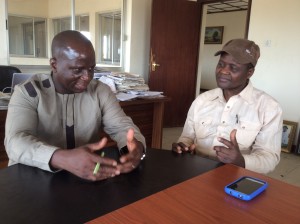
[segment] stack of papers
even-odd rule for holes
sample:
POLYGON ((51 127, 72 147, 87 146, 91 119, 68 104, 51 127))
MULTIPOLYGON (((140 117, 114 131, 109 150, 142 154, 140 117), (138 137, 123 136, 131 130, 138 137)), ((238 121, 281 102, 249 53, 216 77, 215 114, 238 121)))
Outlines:
POLYGON ((113 79, 109 78, 106 76, 101 76, 98 80, 104 83, 109 86, 112 91, 112 92, 116 93, 117 92, 115 84, 113 79))
POLYGON ((122 72, 95 71, 94 76, 94 78, 108 85, 111 89, 116 95, 117 99, 121 101, 125 101, 130 100, 136 98, 152 98, 163 97, 163 92, 153 91, 149 91, 149 87, 145 82, 144 78, 140 77, 140 75, 130 73, 122 72))
POLYGON ((117 93, 116 96, 119 99, 117 100, 123 101, 130 100, 136 98, 154 98, 163 97, 162 92, 150 91, 138 91, 140 92, 134 91, 128 91, 127 93, 121 92, 117 93))
POLYGON ((129 73, 121 72, 115 73, 117 72, 112 72, 111 74, 107 75, 107 77, 113 79, 116 86, 117 91, 127 92, 128 91, 148 91, 149 89, 148 85, 146 84, 144 78, 140 77, 140 75, 129 73))

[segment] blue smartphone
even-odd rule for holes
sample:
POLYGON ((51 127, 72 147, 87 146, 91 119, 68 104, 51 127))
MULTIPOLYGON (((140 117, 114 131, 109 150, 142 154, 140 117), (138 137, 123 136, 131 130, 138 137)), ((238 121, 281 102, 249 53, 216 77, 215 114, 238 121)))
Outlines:
POLYGON ((239 199, 247 201, 251 200, 255 197, 261 193, 268 187, 268 183, 265 181, 255 178, 247 176, 243 176, 237 180, 227 185, 224 189, 226 193, 230 195, 239 199))

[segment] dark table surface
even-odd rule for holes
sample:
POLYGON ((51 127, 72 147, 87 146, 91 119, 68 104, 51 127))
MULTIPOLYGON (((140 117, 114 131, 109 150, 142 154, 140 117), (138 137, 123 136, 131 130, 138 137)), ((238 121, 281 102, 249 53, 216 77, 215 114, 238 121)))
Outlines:
MULTIPOLYGON (((49 172, 19 164, 0 170, 0 223, 38 223, 42 224, 51 223, 83 223, 112 211, 186 180, 218 167, 221 163, 208 159, 188 154, 178 155, 167 150, 155 149, 147 149, 147 155, 138 168, 129 174, 124 174, 107 180, 96 182, 91 182, 83 180, 67 172, 63 171, 54 174, 49 172)), ((108 148, 105 155, 112 157, 117 157, 117 149, 108 148)))

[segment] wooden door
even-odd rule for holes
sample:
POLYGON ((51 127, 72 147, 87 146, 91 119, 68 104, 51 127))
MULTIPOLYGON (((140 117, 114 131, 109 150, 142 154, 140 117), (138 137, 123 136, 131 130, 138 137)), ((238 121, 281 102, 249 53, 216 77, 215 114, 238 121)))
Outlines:
POLYGON ((187 115, 188 110, 192 102, 195 98, 195 93, 197 73, 198 55, 199 40, 201 12, 201 4, 193 1, 181 0, 153 0, 152 5, 151 40, 151 53, 152 63, 159 64, 156 66, 150 66, 150 68, 155 67, 155 71, 150 71, 149 76, 149 83, 150 90, 161 91, 167 96, 171 97, 171 101, 165 103, 164 127, 170 127, 183 126, 187 115))

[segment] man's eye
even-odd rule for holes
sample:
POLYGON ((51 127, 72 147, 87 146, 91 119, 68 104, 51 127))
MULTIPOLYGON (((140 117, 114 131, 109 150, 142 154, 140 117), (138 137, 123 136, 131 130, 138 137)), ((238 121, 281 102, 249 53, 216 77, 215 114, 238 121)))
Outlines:
POLYGON ((73 73, 77 74, 81 72, 81 69, 77 68, 74 68, 72 69, 73 73))
POLYGON ((237 72, 238 70, 239 69, 235 66, 231 66, 231 71, 233 72, 237 72))
POLYGON ((219 66, 217 67, 224 67, 223 63, 219 62, 217 65, 219 66))

